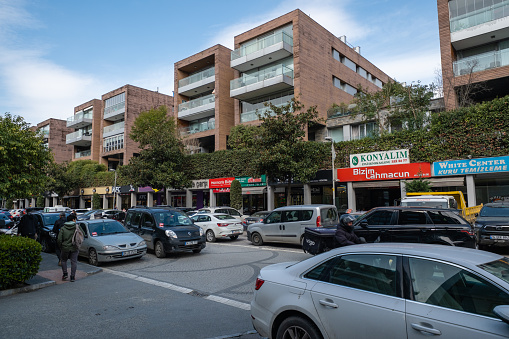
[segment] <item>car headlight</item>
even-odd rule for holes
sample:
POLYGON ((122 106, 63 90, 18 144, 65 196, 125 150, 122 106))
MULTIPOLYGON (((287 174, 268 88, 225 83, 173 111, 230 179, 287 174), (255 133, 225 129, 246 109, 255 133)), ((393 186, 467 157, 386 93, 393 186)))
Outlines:
POLYGON ((103 248, 103 250, 117 250, 118 248, 114 246, 110 245, 104 245, 103 248))
POLYGON ((199 233, 200 231, 200 236, 204 236, 204 230, 200 227, 199 233))
POLYGON ((146 243, 144 240, 139 243, 138 242, 138 246, 145 246, 146 244, 146 243))
POLYGON ((177 239, 178 238, 176 233, 174 231, 170 230, 166 230, 165 233, 167 237, 171 237, 175 239, 177 239))

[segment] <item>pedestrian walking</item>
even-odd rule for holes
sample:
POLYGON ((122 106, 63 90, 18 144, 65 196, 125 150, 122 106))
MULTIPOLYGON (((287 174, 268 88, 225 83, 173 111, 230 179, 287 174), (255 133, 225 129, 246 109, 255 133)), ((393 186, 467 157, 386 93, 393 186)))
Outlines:
POLYGON ((37 230, 36 226, 37 222, 34 215, 33 216, 31 212, 27 212, 29 213, 23 215, 21 218, 18 228, 18 235, 30 238, 36 240, 37 238, 37 230))
POLYGON ((73 243, 73 239, 76 229, 76 217, 71 214, 68 218, 68 221, 64 223, 62 228, 61 228, 57 239, 57 243, 61 250, 61 254, 62 280, 66 280, 68 278, 67 261, 69 258, 71 262, 71 272, 70 281, 73 282, 75 281, 75 276, 77 268, 77 261, 79 249, 77 245, 73 243))
MULTIPOLYGON (((53 228, 53 233, 55 233, 56 239, 57 239, 61 229, 66 221, 66 217, 65 212, 60 212, 60 217, 55 222, 53 228)), ((58 266, 61 266, 61 250, 57 240, 55 248, 55 249, 58 260, 58 266)))

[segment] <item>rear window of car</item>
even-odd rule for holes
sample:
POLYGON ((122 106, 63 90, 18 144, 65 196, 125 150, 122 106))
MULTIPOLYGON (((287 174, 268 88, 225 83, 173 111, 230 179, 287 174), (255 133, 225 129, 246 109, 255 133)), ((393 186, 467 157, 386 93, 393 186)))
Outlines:
POLYGON ((326 222, 333 223, 338 221, 338 214, 336 209, 332 208, 328 208, 324 209, 321 209, 321 216, 322 222, 326 222))
POLYGON ((220 214, 222 215, 214 215, 214 217, 220 220, 228 220, 237 219, 235 218, 230 215, 224 214, 220 214))
POLYGON ((509 217, 509 207, 502 207, 484 206, 480 212, 480 216, 485 217, 509 217))
POLYGON ((60 218, 59 213, 55 213, 55 214, 48 215, 44 215, 44 224, 46 225, 50 225, 56 223, 54 222, 60 218))
POLYGON ((461 218, 453 213, 442 211, 429 211, 428 214, 435 225, 436 224, 461 224, 465 223, 465 222, 461 220, 461 218))
POLYGON ((229 213, 229 214, 234 216, 238 216, 240 217, 241 215, 237 210, 233 209, 228 209, 227 213, 229 213))

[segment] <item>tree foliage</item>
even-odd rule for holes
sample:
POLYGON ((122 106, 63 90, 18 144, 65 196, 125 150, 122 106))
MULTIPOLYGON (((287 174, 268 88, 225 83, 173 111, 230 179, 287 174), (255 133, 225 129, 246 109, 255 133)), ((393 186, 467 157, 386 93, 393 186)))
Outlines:
POLYGON ((102 209, 102 199, 98 193, 93 193, 92 198, 92 208, 95 209, 102 209))
POLYGON ((430 181, 425 179, 420 174, 419 178, 408 181, 405 181, 405 188, 406 192, 430 192, 432 191, 431 187, 431 183, 430 181))
POLYGON ((232 149, 237 150, 249 148, 251 149, 255 147, 260 134, 260 129, 258 126, 246 125, 237 125, 231 128, 230 133, 228 140, 228 146, 232 149))
POLYGON ((139 186, 150 186, 154 188, 161 189, 167 187, 177 188, 188 187, 190 183, 188 178, 184 171, 187 158, 184 152, 184 146, 178 135, 177 126, 174 118, 167 115, 167 106, 159 106, 161 107, 144 112, 142 112, 135 121, 131 131, 130 137, 135 141, 139 143, 140 150, 139 155, 131 158, 129 164, 120 168, 120 173, 125 176, 131 179, 132 184, 139 186))
POLYGON ((44 144, 42 136, 31 130, 29 124, 25 122, 23 118, 19 116, 13 116, 6 112, 4 116, 0 116, 0 197, 9 198, 29 197, 41 193, 44 189, 47 178, 46 174, 43 169, 52 161, 52 154, 44 144))
POLYGON ((240 181, 236 180, 233 180, 230 187, 230 206, 240 211, 242 210, 243 201, 242 200, 242 189, 240 181))

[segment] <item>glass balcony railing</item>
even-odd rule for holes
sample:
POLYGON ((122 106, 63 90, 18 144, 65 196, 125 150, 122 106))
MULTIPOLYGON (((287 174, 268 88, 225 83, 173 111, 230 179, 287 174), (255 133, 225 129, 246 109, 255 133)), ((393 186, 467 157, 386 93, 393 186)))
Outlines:
POLYGON ((181 128, 179 133, 183 136, 192 134, 204 131, 211 130, 215 129, 215 120, 208 120, 210 121, 205 121, 197 123, 191 123, 189 127, 181 128))
POLYGON ((234 90, 246 86, 278 76, 283 75, 293 78, 293 70, 287 67, 281 65, 279 66, 270 68, 270 69, 263 70, 250 74, 245 74, 240 78, 235 79, 230 82, 230 90, 234 90))
MULTIPOLYGON (((259 115, 263 115, 271 108, 266 106, 264 102, 250 105, 249 110, 244 112, 240 114, 240 123, 252 121, 259 120, 259 115)), ((279 98, 274 99, 267 101, 277 107, 280 107, 287 104, 294 96, 293 95, 290 95, 279 98)))
POLYGON ((114 115, 115 113, 116 112, 125 109, 125 101, 105 108, 104 115, 114 115))
POLYGON ((91 150, 84 150, 86 151, 76 152, 75 155, 75 159, 76 159, 89 156, 91 155, 91 150))
POLYGON ((455 77, 456 76, 464 75, 490 69, 504 66, 509 65, 509 49, 504 49, 504 50, 485 53, 455 61, 453 64, 453 69, 455 77))
POLYGON ((91 132, 86 131, 85 133, 83 130, 79 130, 77 131, 66 135, 66 141, 67 143, 81 139, 85 136, 91 136, 91 132))
POLYGON ((215 76, 215 67, 212 67, 207 69, 180 80, 178 84, 179 88, 183 87, 202 80, 210 77, 215 76))
POLYGON ((124 130, 125 123, 126 122, 122 121, 121 122, 113 124, 109 126, 103 128, 103 135, 118 130, 119 132, 124 130))
POLYGON ((215 102, 215 97, 214 93, 209 95, 205 96, 180 104, 178 110, 180 112, 186 111, 186 110, 202 106, 215 102))
POLYGON ((450 29, 451 33, 461 30, 476 26, 481 24, 499 19, 505 17, 509 16, 509 1, 503 1, 499 3, 488 7, 487 7, 458 16, 450 19, 450 29))
POLYGON ((283 42, 287 43, 293 47, 293 37, 288 34, 284 32, 279 33, 265 37, 265 38, 247 43, 243 45, 239 48, 231 52, 231 61, 235 60, 242 57, 260 50, 269 46, 275 45, 276 43, 283 42))
POLYGON ((67 126, 71 125, 78 121, 80 121, 84 119, 92 119, 93 117, 93 113, 92 111, 82 112, 82 111, 77 113, 71 117, 67 118, 67 126))

